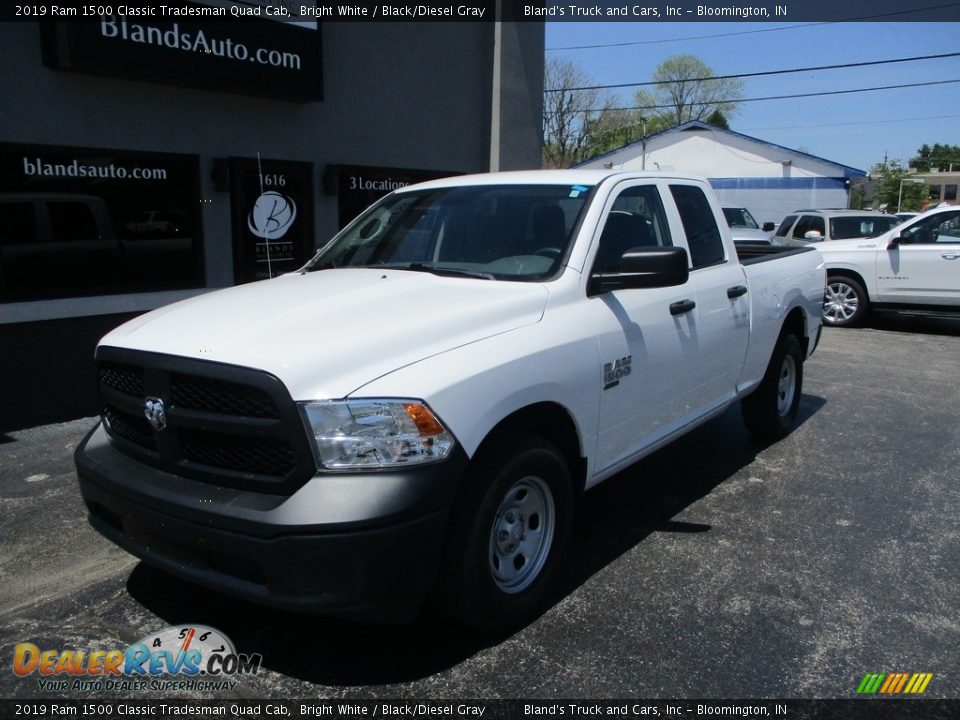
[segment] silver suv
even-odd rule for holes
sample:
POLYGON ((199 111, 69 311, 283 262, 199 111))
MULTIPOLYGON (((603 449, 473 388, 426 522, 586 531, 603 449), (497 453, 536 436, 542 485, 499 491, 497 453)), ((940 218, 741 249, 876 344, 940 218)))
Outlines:
POLYGON ((821 209, 819 210, 798 210, 784 218, 774 235, 774 244, 793 246, 799 246, 822 241, 875 237, 889 230, 902 221, 894 215, 890 215, 875 211, 836 209, 821 209))

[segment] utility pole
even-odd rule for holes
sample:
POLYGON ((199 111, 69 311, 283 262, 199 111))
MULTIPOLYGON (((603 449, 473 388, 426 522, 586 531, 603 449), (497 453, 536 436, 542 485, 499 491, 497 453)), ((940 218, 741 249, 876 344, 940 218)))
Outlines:
POLYGON ((501 141, 501 126, 502 60, 503 44, 501 14, 501 0, 497 0, 495 7, 492 92, 491 103, 491 120, 489 170, 494 173, 500 170, 501 141))

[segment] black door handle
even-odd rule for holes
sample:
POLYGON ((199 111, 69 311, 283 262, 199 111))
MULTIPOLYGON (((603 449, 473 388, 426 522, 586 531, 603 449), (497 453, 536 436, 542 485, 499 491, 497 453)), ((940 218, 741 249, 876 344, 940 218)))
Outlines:
POLYGON ((688 299, 686 300, 678 301, 670 304, 669 308, 671 315, 679 315, 690 311, 694 309, 696 305, 694 301, 688 299))
POLYGON ((746 294, 748 292, 748 288, 743 285, 737 285, 727 289, 727 297, 730 299, 734 299, 741 296, 746 294))

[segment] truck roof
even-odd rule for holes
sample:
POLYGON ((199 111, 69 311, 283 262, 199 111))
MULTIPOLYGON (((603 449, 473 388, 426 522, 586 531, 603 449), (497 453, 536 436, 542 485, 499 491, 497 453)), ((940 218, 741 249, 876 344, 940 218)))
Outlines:
POLYGON ((594 186, 610 178, 617 177, 625 179, 660 178, 678 178, 699 180, 706 182, 705 178, 693 175, 656 172, 638 172, 604 169, 555 169, 553 170, 529 170, 474 174, 454 176, 407 186, 397 191, 399 193, 416 189, 440 188, 467 185, 526 184, 561 184, 594 186))

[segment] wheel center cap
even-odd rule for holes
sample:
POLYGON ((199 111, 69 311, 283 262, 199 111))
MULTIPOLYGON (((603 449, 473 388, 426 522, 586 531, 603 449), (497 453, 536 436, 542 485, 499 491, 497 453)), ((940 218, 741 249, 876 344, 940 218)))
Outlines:
POLYGON ((503 515, 501 522, 497 540, 497 545, 500 552, 505 554, 513 552, 520 543, 525 538, 525 519, 521 513, 515 511, 509 511, 503 515))

